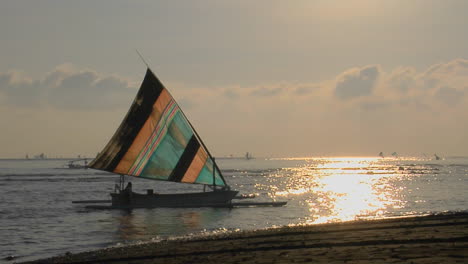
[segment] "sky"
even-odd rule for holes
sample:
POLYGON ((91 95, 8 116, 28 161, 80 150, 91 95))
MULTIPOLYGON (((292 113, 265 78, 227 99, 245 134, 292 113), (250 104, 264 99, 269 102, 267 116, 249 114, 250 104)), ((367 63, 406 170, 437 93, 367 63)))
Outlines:
POLYGON ((146 67, 134 50, 139 50, 152 69, 174 96, 214 156, 242 155, 247 151, 258 157, 334 156, 375 156, 380 152, 404 155, 468 155, 468 18, 468 0, 346 0, 297 0, 293 1, 259 0, 136 1, 102 0, 98 1, 2 0, 0 6, 0 158, 19 158, 44 153, 50 157, 74 157, 78 155, 92 157, 104 147, 124 117, 142 81, 146 67))

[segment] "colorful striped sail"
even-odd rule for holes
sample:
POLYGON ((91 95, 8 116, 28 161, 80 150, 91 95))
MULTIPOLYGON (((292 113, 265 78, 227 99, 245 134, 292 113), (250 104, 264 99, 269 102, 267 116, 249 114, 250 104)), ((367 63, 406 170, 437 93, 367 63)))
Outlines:
POLYGON ((149 68, 148 68, 144 79, 135 99, 126 116, 112 138, 106 146, 90 164, 91 168, 108 171, 114 173, 150 179, 189 183, 193 183, 222 186, 227 186, 224 178, 209 152, 174 99, 149 68))

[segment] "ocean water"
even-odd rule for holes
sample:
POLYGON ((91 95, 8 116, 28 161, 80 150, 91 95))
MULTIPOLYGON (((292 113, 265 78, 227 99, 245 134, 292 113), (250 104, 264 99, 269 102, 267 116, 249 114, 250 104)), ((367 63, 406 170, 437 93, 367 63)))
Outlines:
MULTIPOLYGON (((255 201, 288 201, 287 207, 233 208, 136 209, 131 211, 85 209, 83 204, 71 204, 72 200, 110 199, 109 194, 119 177, 115 175, 90 169, 65 169, 66 160, 0 160, 0 262, 7 263, 37 259, 72 252, 79 252, 108 247, 164 239, 181 236, 193 236, 221 232, 258 229, 288 225, 312 224, 360 219, 384 218, 468 210, 468 157, 449 157, 437 161, 426 157, 378 158, 327 157, 323 158, 261 159, 217 159, 218 164, 230 186, 244 194, 257 194, 255 201), (15 260, 6 260, 7 256, 15 256, 15 260)), ((161 193, 200 191, 201 186, 161 182, 131 178, 134 190, 143 192, 150 187, 161 193)))

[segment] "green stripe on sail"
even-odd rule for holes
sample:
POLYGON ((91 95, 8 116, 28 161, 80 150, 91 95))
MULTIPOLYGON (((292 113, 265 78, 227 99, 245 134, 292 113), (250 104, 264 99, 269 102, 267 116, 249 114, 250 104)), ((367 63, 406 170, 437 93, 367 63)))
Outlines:
POLYGON ((141 171, 143 170, 147 163, 150 158, 161 143, 167 132, 169 127, 176 116, 179 116, 179 118, 182 118, 179 112, 179 109, 175 101, 171 101, 171 102, 165 110, 154 130, 152 135, 147 143, 145 148, 141 151, 138 157, 133 165, 129 171, 129 174, 132 175, 140 176, 141 171))
POLYGON ((166 133, 157 147, 148 160, 145 167, 140 174, 139 177, 163 180, 169 180, 169 177, 176 166, 186 147, 189 140, 193 135, 193 131, 192 130, 181 113, 179 112, 174 117, 168 125, 167 133, 166 133))
MULTIPOLYGON (((200 173, 195 182, 195 183, 213 185, 213 161, 210 159, 208 159, 200 173)), ((218 170, 215 170, 215 182, 217 186, 225 186, 224 180, 221 177, 218 170)))

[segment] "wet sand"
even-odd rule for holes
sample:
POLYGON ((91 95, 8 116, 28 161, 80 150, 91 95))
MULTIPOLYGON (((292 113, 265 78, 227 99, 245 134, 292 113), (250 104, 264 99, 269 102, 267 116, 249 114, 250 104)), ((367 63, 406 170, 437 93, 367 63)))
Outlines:
POLYGON ((224 263, 339 263, 468 263, 468 213, 451 214, 379 220, 363 221, 278 228, 274 229, 207 236, 200 238, 172 240, 125 247, 113 248, 75 254, 71 254, 27 263, 224 263))

